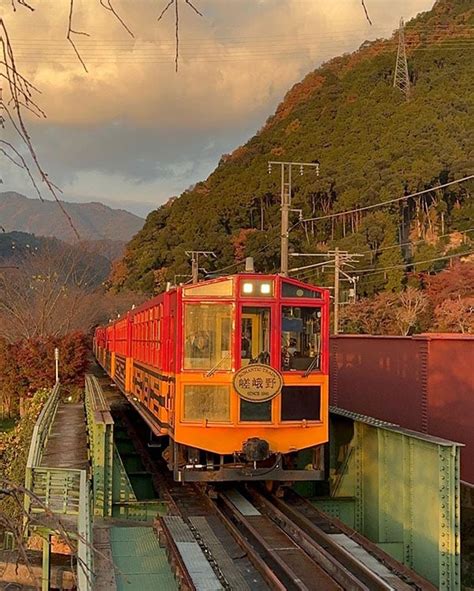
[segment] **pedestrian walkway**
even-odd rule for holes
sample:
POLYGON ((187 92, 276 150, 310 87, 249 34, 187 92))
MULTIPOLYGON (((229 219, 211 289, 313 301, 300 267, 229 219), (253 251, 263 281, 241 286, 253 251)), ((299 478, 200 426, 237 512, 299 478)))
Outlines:
POLYGON ((48 437, 46 446, 41 459, 41 467, 56 468, 81 469, 88 469, 87 441, 85 412, 83 403, 73 403, 60 402, 48 437))

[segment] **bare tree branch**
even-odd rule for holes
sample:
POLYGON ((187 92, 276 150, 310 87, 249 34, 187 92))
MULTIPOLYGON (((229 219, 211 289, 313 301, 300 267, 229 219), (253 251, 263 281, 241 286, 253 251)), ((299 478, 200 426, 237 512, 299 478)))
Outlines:
POLYGON ((370 18, 365 4, 365 0, 361 0, 361 3, 365 13, 366 18, 370 25, 372 25, 373 24, 370 18))
MULTIPOLYGON (((12 47, 4 19, 0 17, 0 62, 3 66, 2 79, 6 81, 7 88, 10 98, 6 105, 2 91, 0 98, 0 123, 3 127, 8 119, 14 131, 26 146, 29 156, 33 162, 35 169, 42 181, 46 184, 47 188, 62 211, 78 240, 81 239, 70 216, 65 209, 57 194, 57 187, 49 180, 47 175, 40 163, 25 123, 23 117, 22 110, 26 108, 37 116, 46 116, 31 98, 34 88, 18 71, 12 47)), ((9 143, 2 140, 3 144, 17 156, 22 163, 40 198, 41 192, 33 179, 33 175, 28 164, 22 155, 9 143)), ((32 8, 19 0, 20 5, 32 8)), ((70 13, 70 20, 73 14, 70 13)), ((74 0, 70 0, 72 5, 74 0)))
POLYGON ((78 59, 82 65, 86 73, 88 73, 88 70, 72 38, 73 34, 77 35, 90 36, 88 33, 74 30, 72 24, 73 20, 74 4, 74 0, 70 0, 68 22, 68 26, 67 33, 66 37, 69 42, 73 48, 75 52, 78 59))
MULTIPOLYGON (((178 72, 179 52, 179 8, 178 6, 179 0, 169 0, 168 4, 165 7, 160 14, 157 20, 160 21, 169 8, 174 4, 175 8, 175 71, 178 72)), ((185 3, 193 9, 196 14, 203 16, 201 12, 194 6, 190 0, 185 0, 185 3)))
POLYGON ((119 15, 116 11, 112 4, 112 0, 99 0, 102 7, 111 12, 119 22, 132 38, 134 38, 134 34, 133 33, 122 18, 119 15))

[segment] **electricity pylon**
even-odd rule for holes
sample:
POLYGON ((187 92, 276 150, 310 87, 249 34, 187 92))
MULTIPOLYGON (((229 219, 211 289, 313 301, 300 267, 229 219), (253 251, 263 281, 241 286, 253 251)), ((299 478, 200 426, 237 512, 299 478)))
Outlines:
POLYGON ((404 28, 404 21, 401 17, 398 33, 398 46, 395 70, 393 86, 401 91, 405 97, 405 100, 408 101, 410 97, 410 84, 407 61, 404 28))

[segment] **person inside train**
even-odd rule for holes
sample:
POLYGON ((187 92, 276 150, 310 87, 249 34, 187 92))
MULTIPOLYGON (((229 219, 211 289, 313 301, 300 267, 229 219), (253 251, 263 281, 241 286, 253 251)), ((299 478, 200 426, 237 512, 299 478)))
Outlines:
POLYGON ((205 358, 209 357, 210 353, 210 344, 209 335, 204 331, 198 331, 193 335, 189 338, 188 345, 190 353, 190 358, 205 358))

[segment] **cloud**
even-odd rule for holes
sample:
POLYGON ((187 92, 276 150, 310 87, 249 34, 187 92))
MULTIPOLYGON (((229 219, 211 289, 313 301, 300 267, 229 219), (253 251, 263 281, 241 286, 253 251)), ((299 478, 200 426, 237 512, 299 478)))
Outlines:
POLYGON ((46 169, 72 192, 83 195, 85 186, 92 178, 101 179, 99 197, 111 199, 105 179, 110 178, 114 187, 119 178, 129 194, 140 193, 143 203, 146 190, 154 203, 157 191, 161 200, 199 180, 213 168, 221 154, 231 150, 259 129, 289 88, 309 71, 331 57, 355 49, 366 39, 389 35, 396 26, 402 10, 406 18, 431 7, 432 0, 409 0, 394 3, 390 0, 366 0, 374 26, 368 26, 359 0, 316 1, 308 0, 194 0, 204 16, 199 18, 183 1, 180 5, 180 58, 178 75, 174 71, 174 18, 171 10, 157 23, 157 17, 166 0, 116 0, 114 6, 136 35, 133 40, 110 13, 89 0, 75 1, 74 28, 89 33, 90 37, 75 35, 74 40, 89 70, 86 74, 65 37, 68 3, 55 0, 32 1, 38 7, 34 14, 26 10, 7 14, 7 22, 20 69, 42 92, 39 101, 49 117, 43 121, 31 121, 32 135, 46 169))

